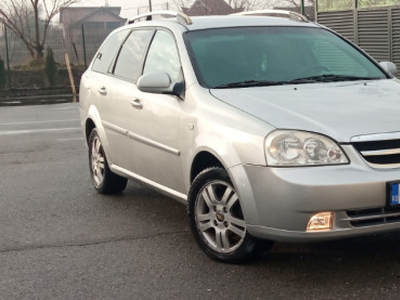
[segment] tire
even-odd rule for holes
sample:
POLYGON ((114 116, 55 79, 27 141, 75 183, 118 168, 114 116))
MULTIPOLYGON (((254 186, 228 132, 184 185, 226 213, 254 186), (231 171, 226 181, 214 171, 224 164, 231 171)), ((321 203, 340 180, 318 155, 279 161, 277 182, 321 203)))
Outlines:
POLYGON ((98 134, 97 129, 93 129, 90 135, 89 140, 89 164, 92 182, 95 188, 99 193, 104 194, 114 194, 122 192, 125 188, 127 184, 127 179, 116 174, 112 172, 109 168, 108 164, 102 144, 100 138, 98 134))
MULTIPOLYGON (((223 168, 217 167, 213 167, 204 170, 195 178, 189 193, 188 202, 188 212, 191 229, 196 240, 202 250, 210 257, 214 260, 231 263, 241 263, 256 258, 262 249, 260 241, 254 238, 248 233, 241 206, 235 190, 227 173, 223 168)), ((272 242, 267 241, 263 242, 263 247, 272 247, 272 242)))

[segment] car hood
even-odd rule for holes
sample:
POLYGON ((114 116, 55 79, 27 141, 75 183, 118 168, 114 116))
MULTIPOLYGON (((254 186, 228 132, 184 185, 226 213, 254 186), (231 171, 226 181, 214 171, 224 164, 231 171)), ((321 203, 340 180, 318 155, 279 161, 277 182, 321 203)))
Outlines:
POLYGON ((228 89, 214 89, 210 91, 213 96, 268 123, 277 129, 293 129, 317 132, 327 135, 342 143, 350 142, 352 137, 360 135, 400 131, 400 81, 396 79, 381 80, 349 82, 305 84, 299 85, 228 89))

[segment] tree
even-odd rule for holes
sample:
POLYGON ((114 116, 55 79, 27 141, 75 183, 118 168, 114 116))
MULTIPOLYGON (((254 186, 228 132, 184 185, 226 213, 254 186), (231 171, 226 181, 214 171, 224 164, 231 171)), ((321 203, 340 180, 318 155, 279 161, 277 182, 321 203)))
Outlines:
POLYGON ((183 7, 189 8, 193 3, 195 1, 189 0, 173 0, 173 3, 179 8, 177 9, 181 9, 183 7))
POLYGON ((358 0, 358 7, 363 8, 369 7, 373 7, 389 5, 398 5, 400 1, 396 0, 358 0))
POLYGON ((46 80, 48 82, 49 86, 54 86, 56 82, 57 72, 57 65, 54 59, 53 51, 51 47, 47 47, 47 52, 45 62, 45 68, 44 68, 46 80))
MULTIPOLYGON (((301 0, 281 0, 278 2, 280 2, 282 6, 289 6, 300 7, 301 5, 301 0)), ((315 2, 315 0, 306 0, 304 1, 306 6, 314 6, 315 2)))
POLYGON ((43 58, 43 52, 49 26, 52 19, 64 8, 72 4, 81 1, 79 0, 1 0, 0 5, 0 23, 3 23, 21 39, 25 45, 33 59, 39 59, 43 58))
POLYGON ((242 9, 248 11, 254 10, 257 9, 264 9, 270 6, 270 2, 269 1, 261 0, 228 0, 227 2, 232 8, 237 9, 242 9))
POLYGON ((345 10, 352 9, 355 5, 356 1, 357 1, 357 7, 360 8, 383 7, 382 6, 398 5, 400 0, 319 0, 318 3, 318 11, 332 11, 345 10))
POLYGON ((0 56, 0 90, 4 89, 6 81, 6 79, 7 75, 5 69, 4 61, 0 56))
MULTIPOLYGON (((232 8, 237 9, 242 9, 246 11, 265 9, 269 8, 290 6, 299 7, 301 6, 301 0, 268 0, 270 1, 262 0, 225 0, 232 8)), ((174 4, 179 8, 184 7, 189 7, 195 0, 173 0, 174 4)), ((315 4, 315 0, 305 0, 305 4, 313 6, 315 4)))

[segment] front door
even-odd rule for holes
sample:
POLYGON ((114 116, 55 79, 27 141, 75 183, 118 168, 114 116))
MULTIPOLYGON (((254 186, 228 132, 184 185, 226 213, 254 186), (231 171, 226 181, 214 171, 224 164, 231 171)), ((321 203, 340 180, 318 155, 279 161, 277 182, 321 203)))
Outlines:
MULTIPOLYGON (((185 103, 176 96, 159 94, 145 93, 137 91, 137 94, 132 96, 128 129, 129 131, 128 137, 132 146, 135 158, 135 173, 153 182, 182 193, 184 192, 182 169, 180 158, 179 127, 181 107, 185 103)), ((180 61, 175 41, 173 37, 169 32, 162 30, 158 30, 155 35, 149 49, 144 66, 144 74, 164 72, 169 74, 173 82, 183 81, 180 61)))

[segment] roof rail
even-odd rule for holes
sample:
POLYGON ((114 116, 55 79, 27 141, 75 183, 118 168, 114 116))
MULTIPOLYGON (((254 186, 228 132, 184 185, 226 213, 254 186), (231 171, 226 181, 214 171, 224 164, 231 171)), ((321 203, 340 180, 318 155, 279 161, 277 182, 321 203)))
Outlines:
POLYGON ((296 19, 300 21, 307 22, 309 22, 309 19, 305 16, 301 14, 295 12, 283 10, 277 10, 272 9, 268 10, 263 10, 249 11, 237 13, 233 14, 233 15, 254 16, 271 16, 284 17, 292 19, 296 19))
POLYGON ((126 24, 131 24, 141 19, 146 18, 146 20, 152 20, 152 17, 157 15, 160 16, 165 16, 176 17, 178 22, 188 25, 192 24, 192 21, 190 17, 184 13, 171 11, 157 11, 155 12, 151 12, 139 15, 132 18, 128 18, 126 24))

